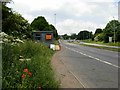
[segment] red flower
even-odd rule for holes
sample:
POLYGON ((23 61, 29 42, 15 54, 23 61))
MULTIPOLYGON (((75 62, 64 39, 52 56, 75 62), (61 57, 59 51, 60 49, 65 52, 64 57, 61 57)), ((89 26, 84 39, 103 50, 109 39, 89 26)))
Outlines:
POLYGON ((30 73, 29 71, 28 73, 31 78, 32 74, 31 71, 30 73))
POLYGON ((23 70, 23 72, 27 72, 28 73, 29 72, 27 68, 23 70))
POLYGON ((26 75, 24 74, 22 74, 22 78, 26 78, 26 75))

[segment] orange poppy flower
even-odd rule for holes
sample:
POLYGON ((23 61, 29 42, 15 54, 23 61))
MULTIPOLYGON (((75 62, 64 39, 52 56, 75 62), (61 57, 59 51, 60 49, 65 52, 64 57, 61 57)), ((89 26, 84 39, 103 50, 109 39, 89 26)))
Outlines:
POLYGON ((28 73, 31 78, 32 74, 31 71, 30 73, 29 71, 28 73))
POLYGON ((26 75, 24 74, 22 74, 22 78, 26 78, 26 75))
POLYGON ((27 68, 23 70, 23 72, 27 72, 28 73, 29 72, 27 68))

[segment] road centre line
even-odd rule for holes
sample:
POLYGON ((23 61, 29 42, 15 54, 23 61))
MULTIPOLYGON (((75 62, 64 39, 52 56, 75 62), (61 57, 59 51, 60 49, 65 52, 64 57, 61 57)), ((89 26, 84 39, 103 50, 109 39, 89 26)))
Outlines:
POLYGON ((112 66, 118 68, 120 68, 120 67, 111 63, 100 59, 89 55, 83 53, 75 50, 67 47, 67 46, 64 47, 70 50, 78 53, 88 57, 96 60, 101 62, 112 66))

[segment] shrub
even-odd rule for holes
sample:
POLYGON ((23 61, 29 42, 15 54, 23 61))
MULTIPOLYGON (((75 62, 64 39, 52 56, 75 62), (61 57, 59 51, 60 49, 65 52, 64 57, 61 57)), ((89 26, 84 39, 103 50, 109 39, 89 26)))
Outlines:
POLYGON ((104 34, 102 33, 100 34, 99 34, 95 37, 95 41, 103 41, 104 39, 104 34))
POLYGON ((37 43, 30 41, 26 41, 28 42, 20 43, 22 44, 12 46, 12 45, 4 43, 2 48, 3 54, 3 61, 2 80, 2 85, 3 89, 8 88, 36 88, 40 87, 45 88, 57 88, 59 86, 57 81, 56 81, 54 77, 54 73, 51 67, 51 61, 50 61, 52 56, 54 52, 48 48, 47 47, 45 44, 37 43))

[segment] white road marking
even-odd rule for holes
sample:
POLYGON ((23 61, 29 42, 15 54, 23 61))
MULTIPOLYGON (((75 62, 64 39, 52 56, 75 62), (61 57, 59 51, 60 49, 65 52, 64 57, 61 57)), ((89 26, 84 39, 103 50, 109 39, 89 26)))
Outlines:
POLYGON ((83 53, 73 49, 69 48, 65 46, 65 48, 69 49, 70 50, 78 53, 88 57, 96 60, 104 63, 112 66, 118 68, 120 68, 120 67, 111 63, 100 59, 89 55, 83 53))

